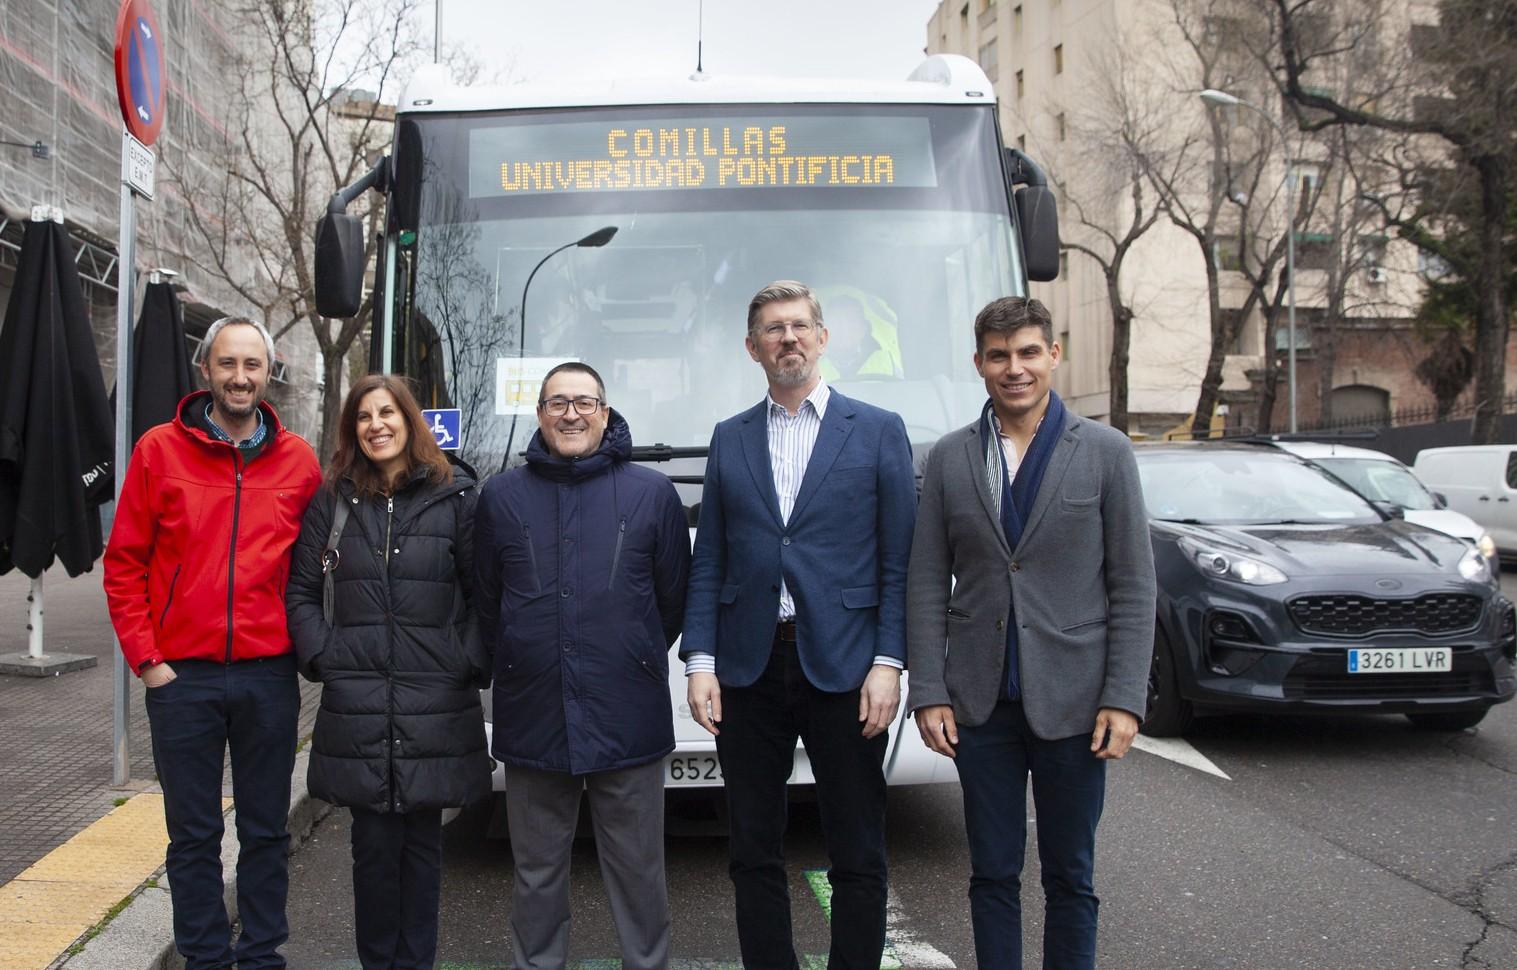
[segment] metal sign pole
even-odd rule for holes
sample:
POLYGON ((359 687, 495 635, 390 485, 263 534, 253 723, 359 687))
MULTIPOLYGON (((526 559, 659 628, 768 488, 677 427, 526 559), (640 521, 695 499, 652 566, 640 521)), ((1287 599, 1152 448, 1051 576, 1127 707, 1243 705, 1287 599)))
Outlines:
MULTIPOLYGON (((131 445, 132 364, 131 359, 131 316, 134 303, 135 225, 132 187, 127 183, 128 151, 123 143, 123 176, 120 188, 120 233, 118 271, 115 443, 113 466, 115 474, 115 498, 119 501, 129 460, 131 445)), ((126 785, 130 778, 130 744, 128 717, 132 673, 128 668, 118 640, 114 638, 113 707, 113 785, 126 785)))

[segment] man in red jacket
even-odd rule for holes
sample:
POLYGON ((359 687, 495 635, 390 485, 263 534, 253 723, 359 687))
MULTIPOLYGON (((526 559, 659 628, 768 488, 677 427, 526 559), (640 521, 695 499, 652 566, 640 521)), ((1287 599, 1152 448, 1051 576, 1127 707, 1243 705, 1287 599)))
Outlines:
POLYGON ((273 409, 264 402, 274 355, 272 339, 263 325, 244 318, 223 318, 211 326, 202 344, 201 373, 210 389, 186 396, 174 421, 154 427, 140 438, 128 467, 104 559, 104 583, 112 620, 128 663, 144 681, 155 763, 163 792, 170 845, 167 854, 176 944, 189 970, 283 968, 284 959, 277 949, 287 938, 287 818, 300 696, 283 602, 290 556, 306 505, 320 483, 320 468, 310 444, 282 427, 273 409), (223 834, 222 776, 229 745, 239 843, 237 895, 242 931, 234 952, 223 897, 220 845, 223 834))

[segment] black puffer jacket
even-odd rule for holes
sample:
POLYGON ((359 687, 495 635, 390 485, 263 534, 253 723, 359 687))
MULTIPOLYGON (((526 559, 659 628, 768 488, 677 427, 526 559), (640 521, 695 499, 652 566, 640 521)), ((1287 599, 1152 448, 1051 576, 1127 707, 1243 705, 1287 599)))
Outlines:
POLYGON ((489 795, 491 770, 478 691, 489 683, 490 660, 478 632, 471 600, 474 481, 458 468, 452 483, 438 486, 418 476, 391 499, 356 500, 350 481, 319 491, 306 512, 294 552, 287 595, 288 623, 304 676, 324 684, 313 739, 308 781, 311 794, 334 804, 387 812, 459 806, 489 795), (348 503, 350 514, 338 547, 341 559, 334 573, 334 623, 329 627, 323 615, 321 559, 338 501, 348 503))

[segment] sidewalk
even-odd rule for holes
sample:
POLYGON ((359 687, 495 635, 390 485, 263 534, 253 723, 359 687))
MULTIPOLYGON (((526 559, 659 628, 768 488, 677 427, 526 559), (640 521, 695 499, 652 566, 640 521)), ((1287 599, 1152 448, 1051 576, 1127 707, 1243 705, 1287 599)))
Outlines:
MULTIPOLYGON (((164 949, 173 950, 162 874, 164 835, 161 802, 156 788, 141 684, 134 677, 130 694, 131 780, 125 788, 112 788, 112 710, 113 642, 98 563, 93 571, 71 580, 61 569, 50 570, 44 579, 45 650, 98 656, 96 667, 48 678, 0 676, 0 853, 0 970, 39 970, 51 966, 116 966, 135 970, 163 965, 164 949), (138 942, 99 939, 100 946, 82 946, 108 915, 138 942), (108 951, 112 959, 101 962, 88 951, 108 951)), ((28 578, 14 571, 0 578, 0 653, 26 651, 28 578)), ((310 734, 319 686, 302 682, 301 738, 310 734)), ((305 758, 297 761, 296 780, 303 823, 310 824, 303 786, 305 758)), ((227 843, 236 850, 231 817, 227 818, 227 843)), ((230 777, 224 778, 224 793, 230 797, 230 777)))

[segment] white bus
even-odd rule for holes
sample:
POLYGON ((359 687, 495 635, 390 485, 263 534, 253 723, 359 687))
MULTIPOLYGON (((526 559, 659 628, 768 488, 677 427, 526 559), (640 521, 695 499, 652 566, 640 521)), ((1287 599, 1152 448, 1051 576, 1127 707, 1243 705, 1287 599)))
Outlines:
MULTIPOLYGON (((605 377, 608 400, 629 422, 639 459, 661 462, 697 521, 702 460, 714 424, 763 398, 764 375, 742 349, 748 300, 772 279, 802 279, 818 293, 830 334, 823 374, 841 392, 902 414, 919 463, 939 436, 978 417, 986 392, 972 365, 974 315, 991 298, 1026 292, 1027 279, 1052 280, 1059 264, 1054 201, 1036 164, 1001 141, 993 88, 979 67, 959 56, 933 56, 901 83, 694 77, 545 87, 458 88, 430 69, 419 74, 398 104, 393 152, 362 180, 338 193, 318 230, 317 293, 321 313, 342 318, 357 313, 365 275, 362 226, 342 209, 365 190, 387 194, 385 231, 377 263, 371 369, 404 373, 417 381, 424 406, 461 411, 458 455, 483 477, 517 461, 534 428, 538 382, 550 365, 583 359, 605 377)), ((714 741, 688 715, 682 666, 671 650, 669 679, 679 745, 665 767, 670 786, 719 786, 714 741)), ((952 763, 927 751, 903 713, 892 728, 887 770, 892 785, 955 780, 952 763)), ((798 747, 792 784, 812 781, 804 751, 798 747)))

